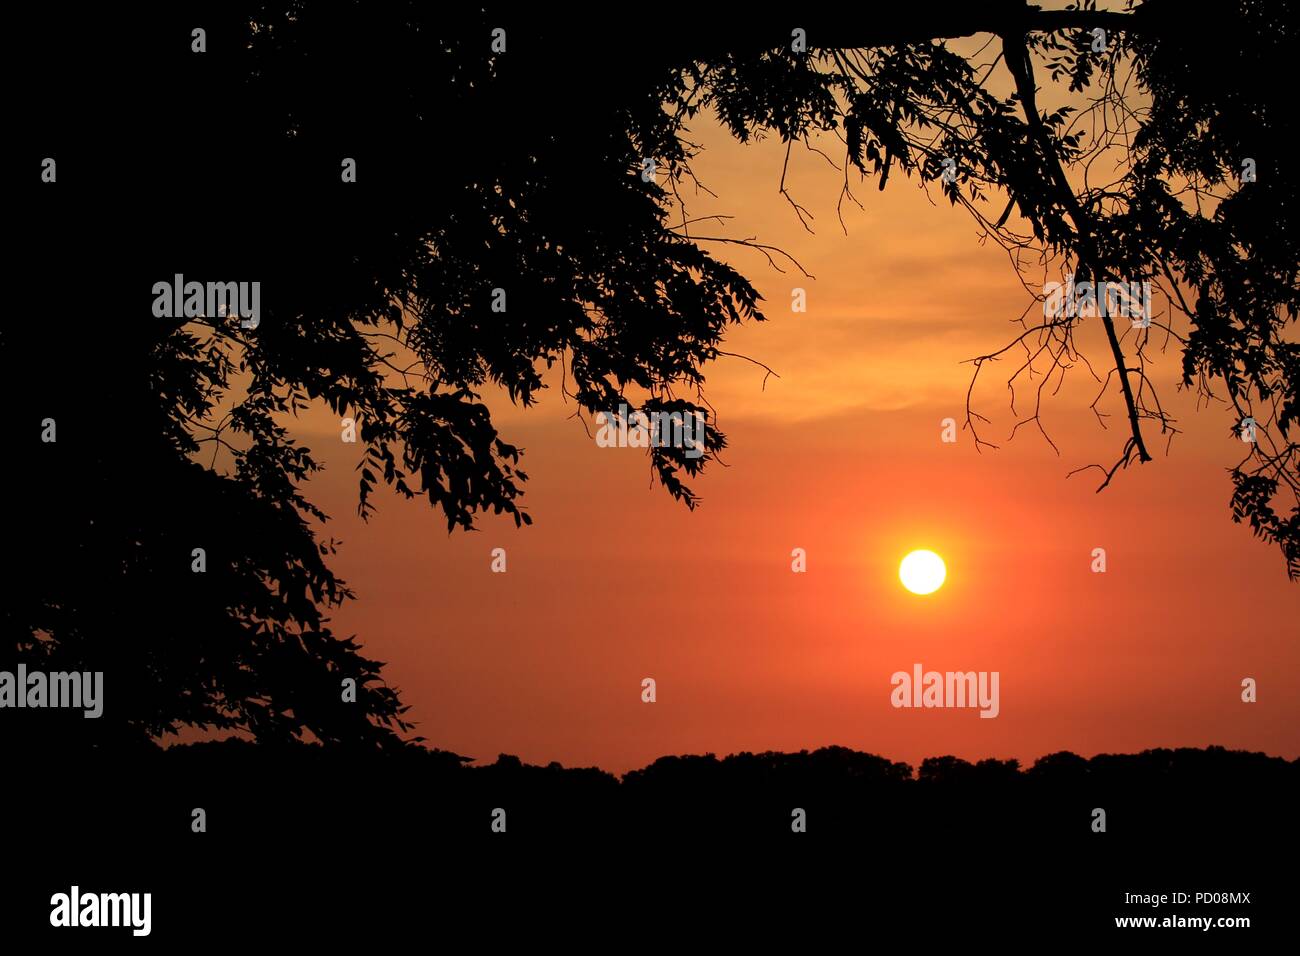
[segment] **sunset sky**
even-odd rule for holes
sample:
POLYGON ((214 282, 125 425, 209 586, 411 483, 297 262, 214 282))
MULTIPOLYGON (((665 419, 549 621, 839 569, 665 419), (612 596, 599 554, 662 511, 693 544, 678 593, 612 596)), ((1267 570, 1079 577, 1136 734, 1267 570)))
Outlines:
MULTIPOLYGON (((1280 553, 1230 521, 1228 468, 1245 455, 1229 414, 1176 391, 1180 357, 1174 342, 1152 372, 1182 432, 1172 442, 1148 430, 1155 461, 1123 472, 1099 495, 1097 470, 1066 478, 1073 468, 1116 460, 1124 442, 1123 406, 1113 388, 1102 402, 1110 430, 1088 409, 1099 387, 1083 368, 1075 369, 1041 416, 1060 456, 1029 426, 1007 443, 1013 422, 1006 382, 1018 361, 986 367, 975 407, 993 421, 981 434, 1002 448, 978 452, 967 430, 954 445, 939 440, 943 418, 963 419, 972 357, 1005 346, 1030 300, 1001 248, 981 244, 972 218, 898 174, 884 191, 851 177, 864 211, 844 202, 845 235, 834 212, 843 176, 814 152, 794 150, 787 186, 815 218, 813 236, 778 191, 784 147, 776 141, 740 146, 701 115, 690 137, 705 146, 694 171, 717 196, 688 197, 690 215, 732 214, 726 226, 700 225, 703 234, 758 238, 786 249, 817 278, 779 272, 747 248, 707 244, 756 282, 771 322, 742 327, 723 346, 773 367, 780 379, 741 359, 723 358, 708 370, 707 392, 731 445, 695 488, 704 501, 693 514, 654 485, 644 449, 597 448, 555 386, 528 412, 488 395, 504 439, 525 449, 527 529, 484 515, 476 532, 448 534, 441 513, 386 493, 369 525, 356 518, 356 445, 340 444, 337 422, 323 411, 298 421, 296 434, 328 467, 309 493, 333 518, 326 532, 344 543, 333 566, 359 596, 333 619, 337 632, 358 635, 368 656, 380 658, 429 744, 489 762, 499 753, 625 772, 664 754, 807 749, 836 744, 915 763, 930 755, 1033 759, 1064 748, 1083 754, 1216 744, 1300 757, 1299 585, 1288 583, 1280 553), (928 669, 1001 672, 1000 716, 989 721, 966 709, 893 709, 889 676, 918 662, 928 669), (933 549, 948 562, 948 583, 927 598, 909 594, 898 584, 898 561, 916 547, 933 549), (1258 680, 1259 703, 1240 701, 1244 677, 1258 680), (807 549, 808 573, 791 573, 791 550, 807 549), (791 313, 791 289, 807 289, 807 313, 791 313), (1091 573, 1092 549, 1107 549, 1108 573, 1091 573), (507 549, 508 573, 489 572, 495 547, 507 549), (642 678, 657 680, 657 703, 641 703, 642 678)), ((1093 319, 1081 336, 1098 371, 1111 367, 1093 319)), ((838 162, 843 148, 830 138, 821 144, 838 162)))

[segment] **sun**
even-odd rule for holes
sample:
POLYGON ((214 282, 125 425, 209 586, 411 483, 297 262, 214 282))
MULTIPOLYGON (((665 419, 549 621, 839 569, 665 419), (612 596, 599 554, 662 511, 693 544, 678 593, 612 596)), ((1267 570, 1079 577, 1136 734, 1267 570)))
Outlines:
POLYGON ((906 589, 915 594, 926 595, 937 591, 944 583, 946 576, 946 567, 941 557, 932 551, 926 550, 916 550, 905 556, 899 566, 899 578, 906 589))

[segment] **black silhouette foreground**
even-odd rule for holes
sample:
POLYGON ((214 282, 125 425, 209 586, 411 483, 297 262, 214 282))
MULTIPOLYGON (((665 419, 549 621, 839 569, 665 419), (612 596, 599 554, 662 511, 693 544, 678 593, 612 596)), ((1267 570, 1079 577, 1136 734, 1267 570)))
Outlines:
POLYGON ((1294 866, 1300 762, 1220 748, 1145 751, 1134 755, 1049 754, 1023 770, 1014 761, 931 758, 917 768, 837 746, 804 752, 665 757, 619 778, 599 770, 528 765, 504 755, 488 766, 468 766, 460 755, 414 747, 390 755, 347 755, 335 748, 229 742, 174 747, 137 760, 93 759, 27 767, 21 784, 1 796, 8 859, 23 861, 23 884, 0 904, 17 922, 38 928, 50 894, 79 886, 152 891, 158 938, 236 942, 274 930, 299 941, 394 940, 453 920, 469 932, 525 941, 545 930, 589 940, 640 933, 809 945, 823 934, 963 934, 1016 940, 1034 931, 1073 938, 1115 933, 1114 916, 1151 912, 1123 904, 1126 892, 1221 890, 1252 895, 1249 906, 1177 907, 1182 914, 1249 914, 1263 939, 1287 920, 1286 868, 1294 866), (794 809, 806 812, 806 833, 792 828, 794 809), (1106 811, 1106 832, 1093 829, 1098 807, 1106 811), (202 808, 206 832, 194 832, 194 810, 202 808))
POLYGON ((1023 770, 1015 760, 986 759, 973 763, 953 756, 929 757, 917 767, 840 746, 812 751, 668 756, 619 777, 597 768, 530 765, 503 753, 491 764, 472 766, 468 757, 414 746, 382 757, 296 743, 279 747, 232 740, 171 747, 139 761, 77 763, 75 771, 121 775, 127 768, 151 783, 151 793, 131 796, 140 806, 127 814, 140 834, 170 840, 190 831, 190 804, 206 807, 212 834, 313 838, 322 833, 346 833, 352 827, 405 840, 491 836, 492 810, 506 809, 506 832, 526 837, 576 838, 605 833, 754 837, 795 835, 791 811, 801 807, 808 815, 807 835, 819 839, 853 835, 886 840, 895 831, 962 834, 999 833, 1006 838, 1080 844, 1107 839, 1123 842, 1187 833, 1210 839, 1218 832, 1238 837, 1282 822, 1269 815, 1300 798, 1300 761, 1217 747, 1148 750, 1139 754, 1081 757, 1067 751, 1044 756, 1023 770), (1094 831, 1092 811, 1106 809, 1105 833, 1094 831))

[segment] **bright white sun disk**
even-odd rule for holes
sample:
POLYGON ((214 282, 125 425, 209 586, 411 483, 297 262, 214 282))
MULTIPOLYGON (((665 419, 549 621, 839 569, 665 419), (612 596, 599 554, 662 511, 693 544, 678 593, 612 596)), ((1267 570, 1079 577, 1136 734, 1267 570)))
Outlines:
POLYGON ((915 594, 924 595, 932 593, 941 587, 946 577, 946 566, 938 554, 928 550, 918 550, 910 553, 902 560, 899 569, 899 578, 906 589, 915 594))

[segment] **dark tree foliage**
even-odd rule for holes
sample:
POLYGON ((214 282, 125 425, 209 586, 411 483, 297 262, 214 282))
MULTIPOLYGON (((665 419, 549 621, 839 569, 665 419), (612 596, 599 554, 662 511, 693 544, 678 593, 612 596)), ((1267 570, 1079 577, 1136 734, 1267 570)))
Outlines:
MULTIPOLYGON (((1013 759, 970 762, 956 756, 927 757, 919 767, 839 746, 803 751, 669 756, 618 777, 598 769, 530 765, 509 754, 475 767, 456 754, 420 748, 350 761, 346 775, 325 748, 226 741, 176 747, 129 763, 131 770, 153 772, 163 783, 143 801, 134 796, 118 801, 133 833, 167 832, 170 807, 191 806, 187 793, 203 793, 203 804, 224 830, 250 837, 318 841, 320 832, 331 832, 333 845, 347 846, 349 833, 388 847, 463 840, 479 845, 490 836, 490 808, 506 809, 507 832, 562 841, 644 837, 653 833, 711 841, 739 835, 747 841, 783 838, 793 832, 794 808, 805 810, 809 834, 824 834, 826 840, 867 837, 866 845, 915 840, 942 847, 942 835, 969 842, 974 832, 1013 846, 1048 839, 1079 847, 1092 839, 1092 810, 1106 809, 1110 836, 1142 850, 1159 838, 1184 843, 1190 827, 1211 845, 1239 851, 1243 840, 1263 833, 1276 840, 1295 832, 1293 804, 1300 762, 1219 747, 1167 749, 1083 758, 1067 752, 1045 756, 1023 771, 1013 759), (282 797, 271 805, 248 797, 250 779, 282 797)), ((81 797, 70 781, 85 768, 70 767, 58 775, 70 816, 81 797)), ((93 757, 89 766, 109 775, 113 764, 93 757)))
MULTIPOLYGON (((669 446, 648 451, 653 475, 689 508, 698 500, 688 484, 727 444, 701 388, 731 326, 764 317, 753 285, 710 252, 735 239, 707 236, 684 216, 679 187, 691 180, 688 123, 710 108, 740 140, 772 134, 793 145, 815 130, 836 129, 845 139, 845 166, 886 181, 893 169, 938 181, 952 156, 961 175, 941 188, 1006 243, 1037 243, 1087 276, 1166 278, 1171 297, 1195 289, 1184 353, 1186 379, 1254 413, 1266 438, 1235 473, 1234 515, 1280 546, 1296 574, 1300 512, 1277 512, 1281 493, 1295 491, 1296 346, 1285 338, 1296 311, 1296 183, 1285 171, 1289 103, 1277 78, 1295 44, 1294 9, 1282 3, 1222 3, 1194 30, 1178 3, 1149 0, 1125 15, 950 2, 808 22, 808 52, 793 50, 787 26, 701 13, 695 22, 611 24, 544 11, 451 10, 425 3, 224 3, 201 12, 131 24, 115 14, 78 32, 43 22, 26 28, 35 57, 77 65, 22 101, 20 120, 33 153, 60 159, 58 186, 33 185, 22 196, 24 320, 0 328, 5 391, 17 415, 15 550, 21 554, 2 613, 3 641, 33 668, 105 671, 111 700, 102 719, 74 724, 77 740, 141 746, 184 726, 244 732, 265 743, 305 739, 366 749, 399 747, 410 728, 377 663, 329 627, 329 612, 352 594, 328 567, 335 543, 319 536, 323 516, 302 491, 318 459, 293 436, 292 416, 314 401, 357 421, 359 510, 369 515, 380 484, 440 509, 450 529, 469 529, 484 511, 523 523, 521 451, 496 430, 483 397, 499 387, 522 406, 537 401, 546 370, 561 366, 566 395, 583 417, 619 407, 703 413, 709 422, 703 458, 669 446), (1035 57, 1053 78, 1125 106, 1114 81, 1121 62, 1133 66, 1150 101, 1127 145, 1127 171, 1106 188, 1077 187, 1071 177, 1093 154, 1066 109, 1043 116, 1035 104, 1035 57), (255 330, 231 318, 154 318, 147 290, 177 273, 202 281, 261 281, 264 311, 255 330), (1019 88, 1010 99, 990 92, 975 65, 933 38, 993 34, 1019 88), (1242 156, 1257 158, 1260 181, 1235 189, 1242 156), (1106 54, 1088 53, 1090 29, 1111 31, 1106 54), (203 22, 209 52, 190 53, 190 28, 203 22), (1186 190, 1228 193, 1207 212, 1186 190), (358 183, 339 182, 344 157, 357 161, 358 183), (358 682, 358 704, 340 702, 343 679, 358 682), (57 421, 57 443, 38 441, 44 418, 57 421), (1000 218, 984 208, 993 195, 1011 198, 1000 218), (496 26, 507 29, 507 52, 491 51, 496 26), (207 572, 190 571, 196 547, 206 549, 207 572)), ((1117 466, 1148 458, 1142 426, 1171 428, 1142 369, 1142 342, 1125 344, 1107 326, 1131 432, 1117 466)), ((1025 332, 1058 365, 1073 357, 1068 321, 1025 332)))

